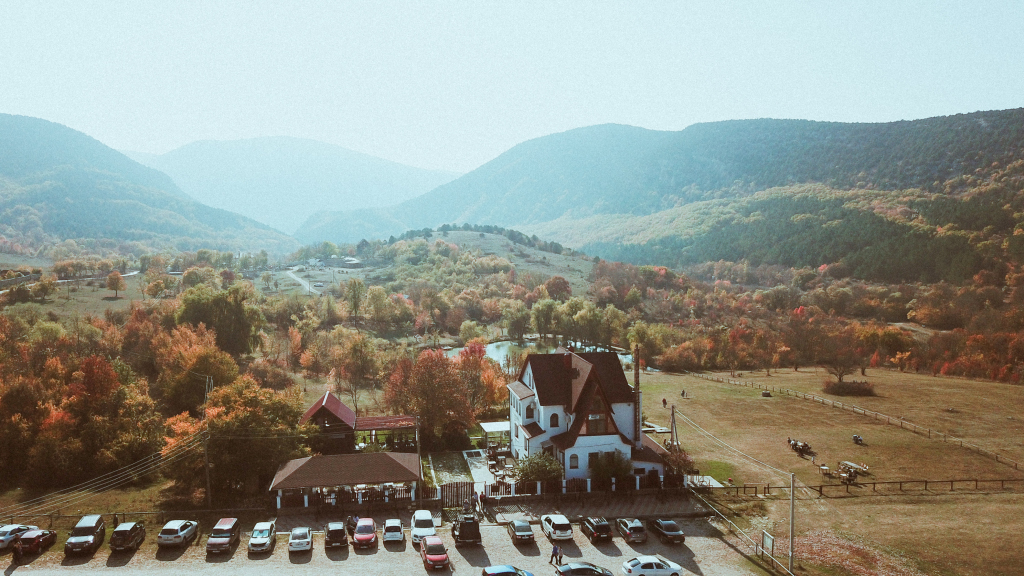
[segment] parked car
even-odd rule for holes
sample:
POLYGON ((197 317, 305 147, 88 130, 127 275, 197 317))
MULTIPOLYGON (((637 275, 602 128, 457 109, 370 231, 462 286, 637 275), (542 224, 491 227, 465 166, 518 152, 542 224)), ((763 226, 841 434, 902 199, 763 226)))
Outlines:
POLYGON ((603 517, 587 517, 582 520, 580 527, 581 531, 592 543, 598 540, 612 540, 613 535, 610 523, 603 517))
POLYGON ((111 535, 110 545, 111 551, 137 550, 145 538, 146 532, 144 522, 124 522, 116 526, 111 535))
POLYGON ((18 536, 26 532, 33 530, 38 530, 38 526, 29 525, 10 524, 0 527, 0 549, 9 548, 18 536))
POLYGON ((533 576, 533 574, 529 572, 510 565, 501 565, 497 566, 491 566, 483 568, 481 576, 533 576))
POLYGON ((447 567, 450 562, 448 554, 443 542, 437 535, 433 536, 425 536, 421 541, 420 552, 425 568, 440 569, 447 567))
POLYGON ((325 537, 325 549, 348 546, 348 531, 344 522, 333 522, 328 524, 324 527, 325 537))
POLYGON ((393 541, 404 542, 405 536, 403 526, 400 519, 389 519, 385 521, 382 531, 382 540, 385 542, 393 541))
POLYGON ((685 536, 678 524, 674 521, 665 519, 656 519, 648 522, 649 531, 657 535, 662 543, 685 543, 685 536))
POLYGON ((376 548, 379 543, 376 532, 376 526, 375 521, 371 518, 363 518, 358 521, 352 539, 352 544, 354 548, 372 547, 376 548))
POLYGON ((292 529, 289 536, 288 549, 289 553, 303 551, 311 551, 312 547, 312 530, 308 527, 297 527, 292 529))
POLYGON ((206 549, 207 553, 212 553, 229 552, 240 540, 240 524, 237 518, 222 518, 216 524, 207 540, 207 544, 206 549))
POLYGON ((647 532, 640 520, 633 518, 621 518, 616 521, 616 527, 621 536, 628 542, 645 543, 648 537, 647 532))
POLYGON ((199 521, 183 520, 172 520, 164 525, 157 537, 157 541, 158 547, 178 546, 182 547, 186 546, 194 540, 198 534, 199 521))
POLYGON ((315 287, 324 287, 324 283, 322 282, 316 282, 312 285, 315 287))
POLYGON ((622 574, 625 576, 669 576, 681 574, 681 566, 659 555, 647 555, 637 557, 623 562, 622 567, 622 574))
POLYGON ((105 538, 106 528, 105 523, 100 515, 87 515, 80 520, 72 531, 65 545, 64 551, 65 555, 84 553, 94 553, 102 543, 105 538))
POLYGON ((48 530, 36 529, 38 530, 30 530, 21 534, 19 538, 22 544, 24 553, 34 554, 39 553, 56 541, 56 531, 48 530))
POLYGON ((456 545, 464 543, 473 544, 482 544, 479 523, 475 515, 469 514, 464 514, 453 524, 452 531, 452 536, 456 545))
POLYGON ((413 545, 419 545, 422 539, 427 536, 435 536, 436 534, 433 517, 430 511, 426 510, 416 510, 413 515, 411 525, 411 537, 413 545))
POLYGON ((513 520, 507 523, 507 530, 514 544, 517 544, 525 542, 533 542, 535 539, 531 525, 527 522, 519 520, 513 520))
POLYGON ((259 522, 254 527, 249 539, 248 546, 249 552, 255 553, 272 551, 276 546, 276 524, 273 522, 259 522))
POLYGON ((555 576, 614 576, 611 571, 602 567, 586 562, 577 562, 559 565, 555 567, 555 576))
POLYGON ((554 514, 552 515, 545 515, 541 516, 541 523, 542 531, 549 540, 572 540, 573 534, 571 524, 565 516, 560 514, 554 514))

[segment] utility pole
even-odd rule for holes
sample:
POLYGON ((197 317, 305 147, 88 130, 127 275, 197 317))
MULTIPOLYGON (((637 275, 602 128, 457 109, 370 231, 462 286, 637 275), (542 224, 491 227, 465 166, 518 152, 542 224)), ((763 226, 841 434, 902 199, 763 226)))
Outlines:
MULTIPOLYGON (((208 449, 209 437, 209 429, 207 423, 207 428, 204 432, 204 462, 206 485, 206 501, 208 508, 212 508, 212 490, 210 476, 210 466, 208 449)), ((205 424, 205 407, 208 400, 208 396, 213 387, 213 381, 212 376, 207 376, 206 385, 206 392, 204 397, 203 418, 205 424)))
POLYGON ((793 570, 794 552, 795 520, 795 474, 791 472, 791 479, 790 492, 791 496, 790 509, 790 535, 789 558, 789 571, 791 574, 793 570))

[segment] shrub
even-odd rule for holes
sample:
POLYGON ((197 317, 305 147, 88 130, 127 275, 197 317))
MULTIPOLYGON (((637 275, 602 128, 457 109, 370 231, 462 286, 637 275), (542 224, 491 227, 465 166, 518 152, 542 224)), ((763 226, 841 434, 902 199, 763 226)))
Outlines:
POLYGON ((823 392, 827 394, 842 396, 875 396, 872 383, 864 381, 860 382, 854 381, 835 382, 830 379, 826 379, 823 385, 823 392))

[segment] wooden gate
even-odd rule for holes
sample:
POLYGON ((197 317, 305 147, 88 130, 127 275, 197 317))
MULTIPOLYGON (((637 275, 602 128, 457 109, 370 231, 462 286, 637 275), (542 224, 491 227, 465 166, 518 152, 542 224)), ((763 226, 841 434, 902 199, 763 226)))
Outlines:
POLYGON ((475 484, 472 482, 455 482, 445 484, 441 486, 441 495, 442 507, 448 508, 453 507, 461 508, 464 502, 468 499, 472 501, 474 494, 474 488, 475 484))

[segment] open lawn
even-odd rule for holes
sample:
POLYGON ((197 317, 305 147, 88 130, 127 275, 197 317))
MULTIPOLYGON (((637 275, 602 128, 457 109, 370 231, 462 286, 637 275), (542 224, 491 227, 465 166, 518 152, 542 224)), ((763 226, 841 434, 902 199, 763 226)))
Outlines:
MULTIPOLYGON (((851 412, 784 395, 762 398, 759 390, 680 375, 653 373, 641 376, 647 419, 668 426, 671 413, 662 407, 662 397, 675 404, 681 414, 719 440, 712 439, 679 417, 680 441, 704 473, 731 474, 735 483, 788 484, 788 476, 757 464, 726 447, 724 443, 786 473, 795 472, 798 482, 808 485, 826 483, 811 462, 796 455, 786 443, 787 436, 808 442, 815 449, 817 463, 833 466, 841 459, 867 464, 873 474, 864 481, 925 479, 1024 478, 1024 473, 962 448, 900 429, 851 412), (866 444, 858 447, 850 441, 853 434, 863 435, 866 444), (680 391, 685 389, 689 399, 680 398, 680 391)), ((900 573, 895 567, 902 556, 911 573, 944 574, 1021 573, 1017 550, 1024 549, 1024 492, 952 493, 945 491, 909 494, 889 492, 874 494, 868 489, 850 498, 818 498, 816 493, 801 489, 797 508, 798 554, 804 556, 807 574, 865 574, 900 573), (844 568, 827 568, 834 563, 844 568)), ((880 396, 873 398, 846 398, 841 400, 955 434, 1015 458, 1021 452, 1020 443, 1021 388, 1004 384, 903 374, 879 370, 867 372, 880 396)), ((776 551, 788 530, 788 500, 738 499, 722 501, 744 513, 739 525, 776 534, 776 551)), ((797 373, 782 371, 771 376, 743 374, 742 380, 769 380, 772 385, 819 394, 824 372, 808 370, 797 373)))
POLYGON ((428 459, 432 468, 434 480, 438 484, 444 484, 452 482, 472 482, 473 480, 469 466, 461 452, 445 452, 443 453, 434 453, 430 454, 428 459))

